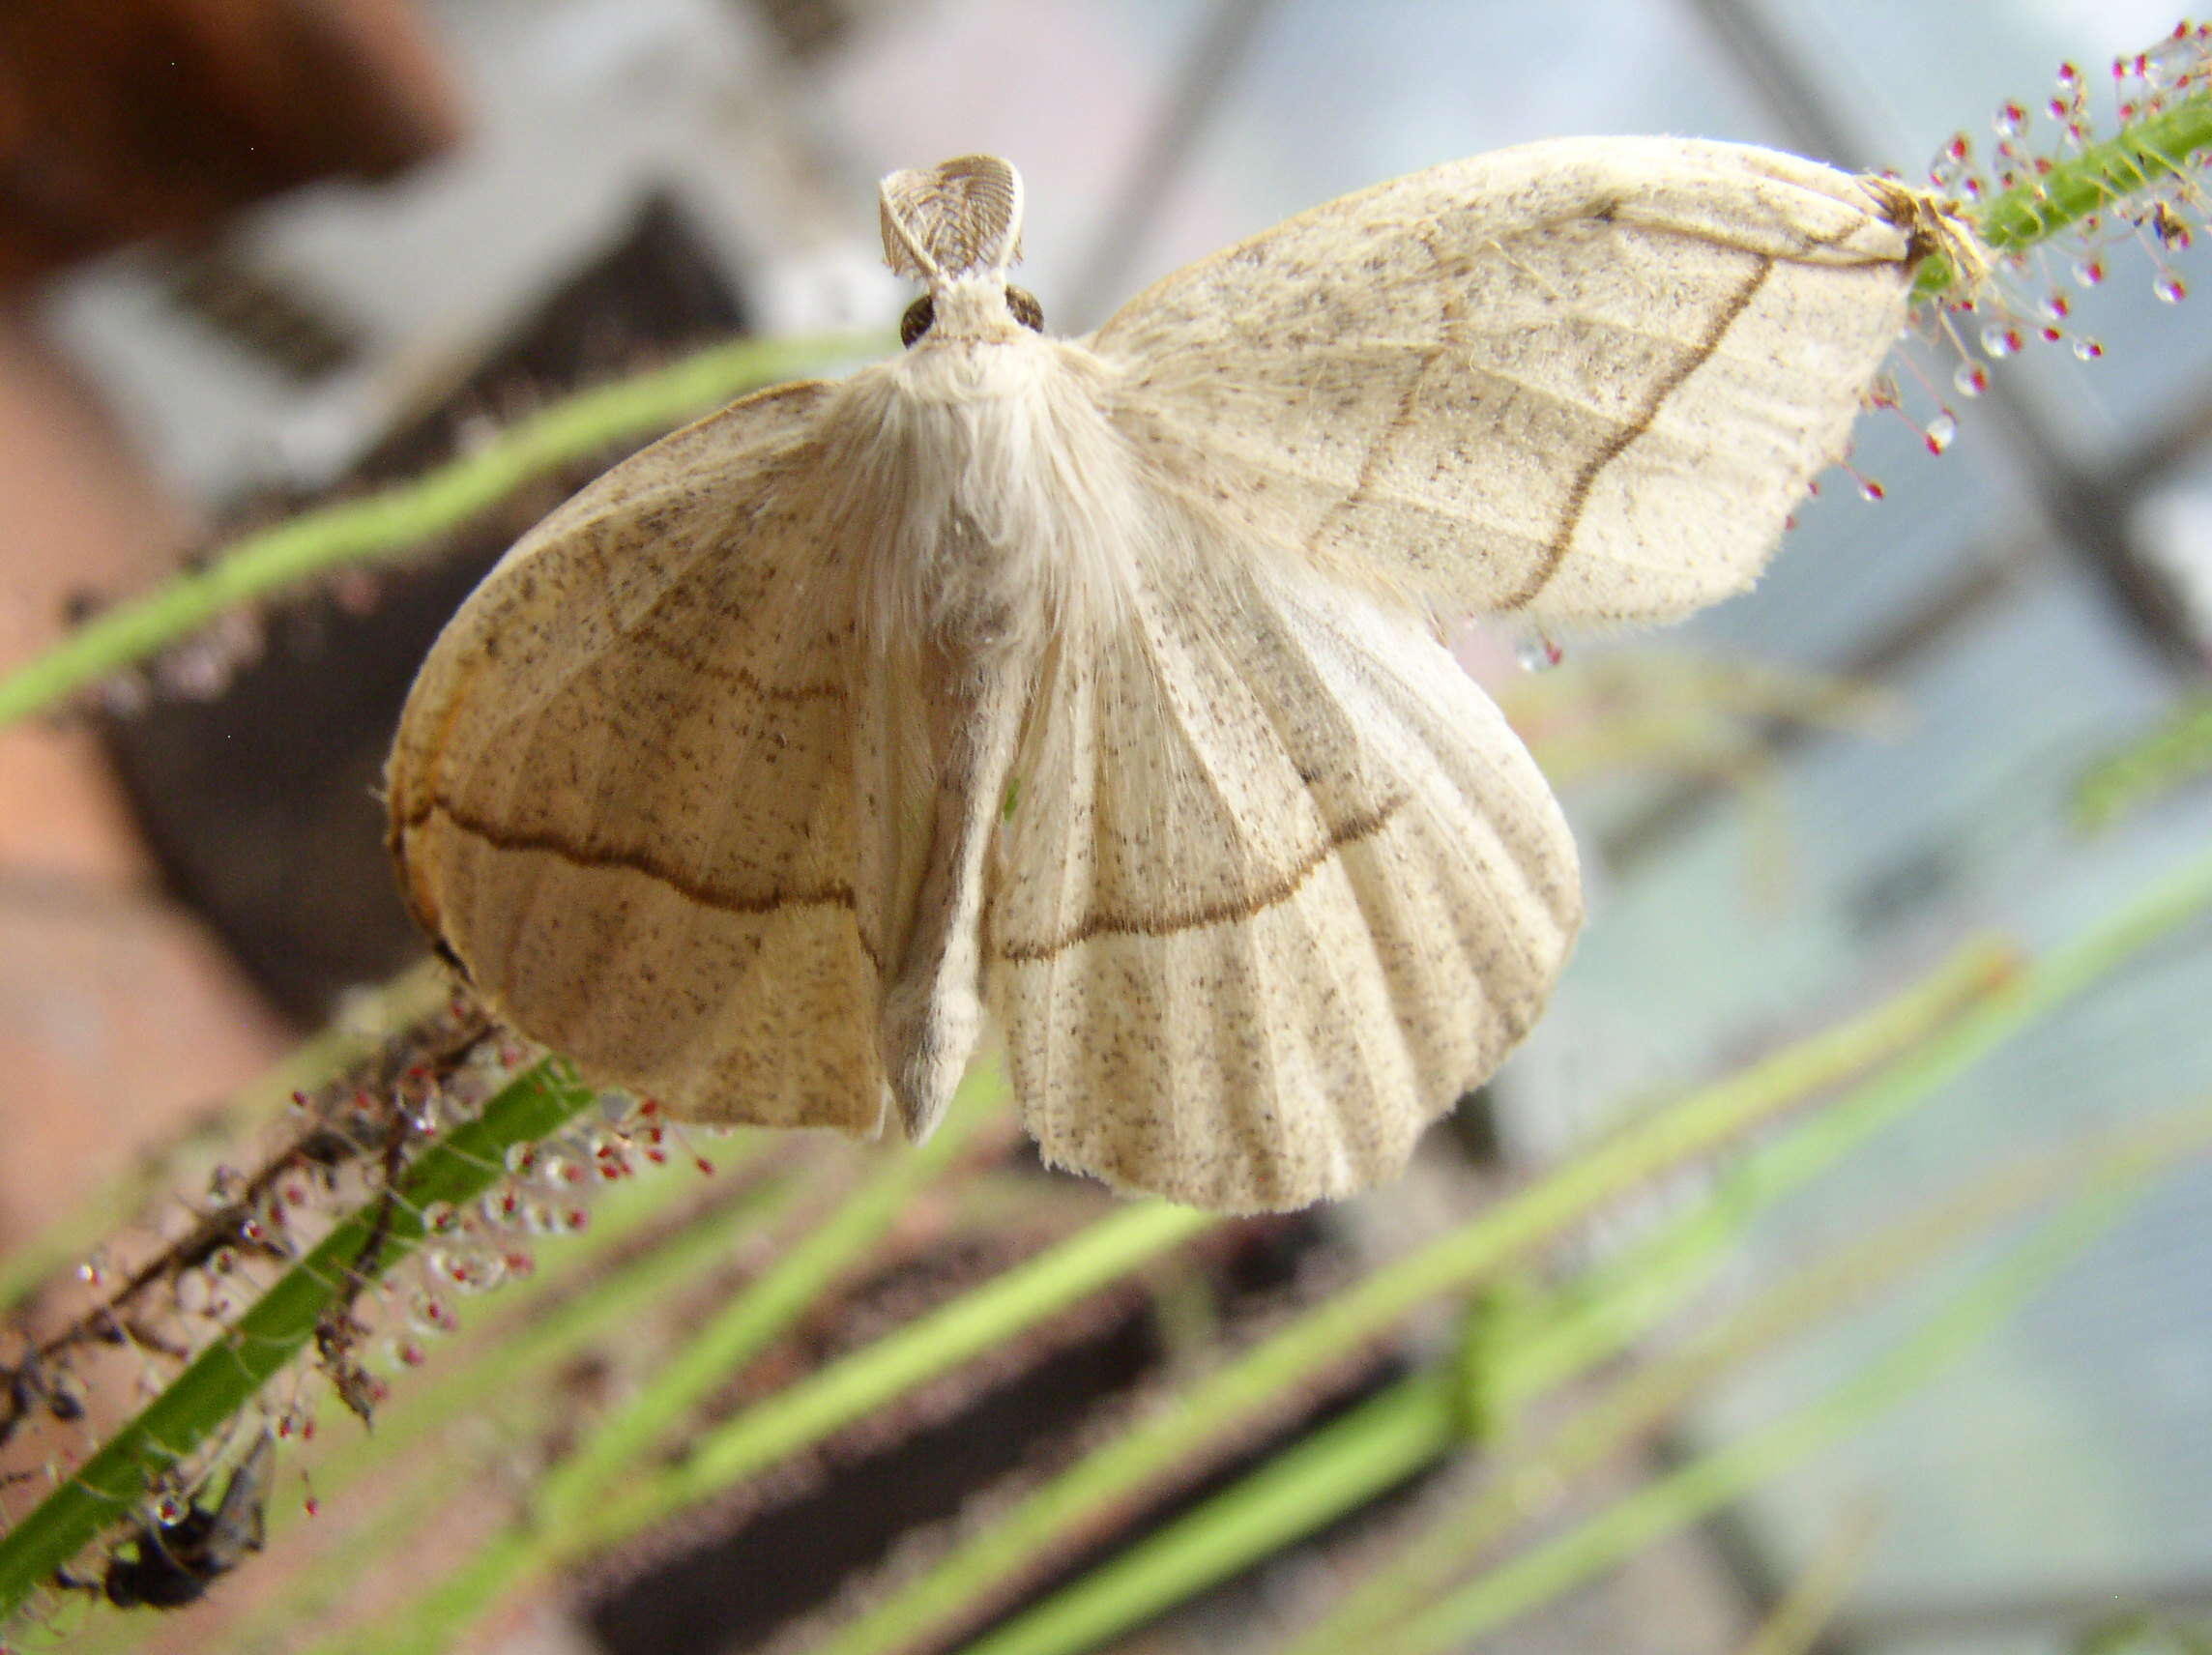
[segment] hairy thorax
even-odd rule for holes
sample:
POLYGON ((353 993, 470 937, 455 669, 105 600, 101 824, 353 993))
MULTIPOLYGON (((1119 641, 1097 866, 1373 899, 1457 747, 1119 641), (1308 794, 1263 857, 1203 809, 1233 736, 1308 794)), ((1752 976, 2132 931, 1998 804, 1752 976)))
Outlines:
POLYGON ((1003 332, 924 341, 895 361, 864 370, 841 385, 826 421, 825 473, 850 481, 838 504, 837 538, 862 561, 858 583, 862 632, 884 650, 922 647, 961 656, 1033 653, 1051 635, 1111 624, 1135 577, 1133 551, 1152 531, 1132 454, 1103 412, 1112 369, 1088 350, 1010 325, 1003 332))

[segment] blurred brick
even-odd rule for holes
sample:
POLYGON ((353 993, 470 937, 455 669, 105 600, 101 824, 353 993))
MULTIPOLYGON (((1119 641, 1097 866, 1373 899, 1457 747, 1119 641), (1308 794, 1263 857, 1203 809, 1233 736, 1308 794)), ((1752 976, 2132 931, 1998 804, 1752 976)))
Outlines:
POLYGON ((0 1246, 30 1234, 126 1165, 132 1150, 254 1074, 282 1048, 284 1037, 273 1015, 257 1003, 199 926, 142 890, 58 881, 0 868, 0 1075, 6 1078, 0 1112, 0 1246))
MULTIPOLYGON (((251 1076, 283 1047, 281 1030, 197 924, 160 894, 102 758, 87 735, 30 725, 0 731, 0 1247, 58 1216, 125 1162, 134 1147, 251 1076)), ((0 662, 13 666, 60 634, 63 602, 70 592, 140 590, 165 569, 190 523, 94 402, 18 319, 0 315, 0 531, 10 605, 0 620, 0 662)))

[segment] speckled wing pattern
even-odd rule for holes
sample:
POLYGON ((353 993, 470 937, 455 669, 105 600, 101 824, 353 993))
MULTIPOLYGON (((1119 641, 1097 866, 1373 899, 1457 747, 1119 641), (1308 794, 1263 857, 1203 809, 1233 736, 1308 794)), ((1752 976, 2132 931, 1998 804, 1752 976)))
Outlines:
POLYGON ((1573 840, 1542 777, 1496 707, 1422 626, 1323 581, 1275 567, 1253 547, 1208 542, 1205 562, 1139 554, 1145 577, 1121 630, 1097 651, 1048 654, 1022 744, 985 929, 990 986, 1028 1125, 1049 1161, 1219 1211, 1286 1208, 1365 1188, 1402 1167, 1420 1130, 1493 1069, 1537 1016, 1582 917, 1573 840))
POLYGON ((1669 139, 1549 142, 1432 170, 1332 203, 1163 280, 1083 341, 1045 340, 1015 320, 1004 277, 1019 236, 1020 178, 1006 162, 973 156, 885 181, 886 252, 931 286, 914 350, 833 386, 800 384, 744 400, 613 470, 524 538, 448 626, 412 691, 388 772, 393 840, 409 902, 492 1008, 598 1079, 655 1094, 687 1118, 880 1131, 888 1111, 915 1137, 929 1131, 993 1008, 1026 1120, 1050 1161, 1222 1211, 1291 1207, 1368 1187, 1400 1168, 1423 1127, 1495 1069, 1548 999, 1582 919, 1573 837, 1526 749, 1437 639, 1431 612, 1470 609, 1557 624, 1668 619, 1748 585, 1813 476, 1835 456, 1900 325, 1922 241, 1961 231, 1925 198, 1767 152, 1669 139))
POLYGON ((894 757, 880 738, 899 690, 859 669, 850 631, 852 571, 839 568, 831 537, 814 529, 814 418, 827 388, 807 382, 751 397, 676 435, 599 479, 521 540, 449 625, 417 680, 389 769, 392 831, 409 901, 422 924, 452 949, 485 1002, 597 1078, 669 1098, 696 1118, 878 1130, 885 1089, 875 1033, 884 952, 899 945, 894 757))
POLYGON ((1120 371, 1110 414, 1160 492, 1200 516, 1202 556, 1148 555, 1126 629, 1103 650, 1050 659, 1033 703, 987 924, 992 989, 1029 1124, 1049 1159, 1218 1209, 1280 1207, 1367 1187, 1402 1165, 1421 1128, 1496 1067, 1547 1000, 1582 917, 1572 838, 1548 789, 1497 710, 1410 616, 1407 598, 1551 622, 1645 621, 1684 614, 1751 584, 1812 477, 1834 459, 1904 317, 1913 248, 1882 196, 1834 170, 1761 151, 1665 139, 1551 142, 1435 169, 1336 201, 1165 278, 1085 342, 1120 371))
POLYGON ((1164 470, 1192 477, 1259 530, 1321 566, 1470 611, 1562 624, 1674 619, 1750 586, 1813 478, 1843 454, 1849 425, 1903 324, 1918 245, 1899 189, 1775 152, 1690 139, 1608 138, 1545 141, 1431 169, 1329 203, 1168 276, 1114 315, 1090 342, 1126 374, 1118 419, 1164 470))

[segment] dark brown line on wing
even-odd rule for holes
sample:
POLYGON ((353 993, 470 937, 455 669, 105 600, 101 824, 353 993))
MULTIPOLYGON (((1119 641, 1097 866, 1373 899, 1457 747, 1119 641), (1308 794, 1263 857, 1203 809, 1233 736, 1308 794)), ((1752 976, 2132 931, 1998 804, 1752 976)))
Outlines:
POLYGON ((1559 524, 1541 562, 1524 586, 1499 602, 1496 608, 1504 612, 1526 607, 1543 592, 1565 561, 1598 476, 1651 428, 1668 399, 1715 355, 1729 330, 1752 303, 1774 270, 1777 260, 1763 254, 1747 281, 1732 296, 1704 335, 1673 371, 1660 381, 1637 415, 1623 425, 1585 463, 1569 489, 1559 524))
POLYGON ((1337 827, 1307 857, 1264 887, 1239 898, 1214 903, 1181 913, 1147 917, 1092 912, 1063 934, 1035 943, 1016 944, 993 949, 998 959, 1011 964, 1033 963, 1049 959, 1102 935, 1160 937, 1243 919, 1290 900, 1324 863, 1347 847, 1381 831, 1406 800, 1402 796, 1337 827))
POLYGON ((1444 347, 1441 344, 1425 349, 1409 378, 1393 413, 1370 441, 1352 490, 1321 516, 1307 539, 1304 551, 1310 557, 1335 524, 1362 505, 1381 471, 1385 450, 1392 440, 1413 422, 1417 395, 1444 347))
POLYGON ((560 833, 509 831, 467 813, 443 797, 435 797, 410 814, 403 830, 419 828, 432 814, 441 815, 459 830, 501 852, 544 853, 579 869, 627 871, 655 882, 702 907, 732 915, 762 915, 796 907, 836 907, 854 913, 856 940, 879 976, 884 969, 878 950, 859 925, 858 896, 851 884, 835 883, 814 888, 763 895, 746 895, 673 868, 645 852, 576 842, 560 833))
POLYGON ((685 670, 705 678, 741 687, 761 700, 790 704, 820 700, 843 704, 847 698, 843 686, 830 682, 782 685, 769 683, 745 668, 710 659, 683 646, 659 628, 648 625, 631 632, 631 639, 644 644, 685 670))
MULTIPOLYGON (((1303 550, 1311 558, 1332 525, 1363 504, 1382 470, 1384 456, 1392 441, 1415 421, 1417 398, 1437 363, 1456 346, 1458 327, 1465 320, 1465 305, 1460 294, 1447 282, 1439 282, 1444 294, 1441 331, 1436 342, 1422 349, 1391 416, 1369 442, 1351 492, 1323 514, 1307 537, 1303 550)), ((1444 262, 1431 240, 1422 238, 1433 267, 1441 273, 1444 262)))

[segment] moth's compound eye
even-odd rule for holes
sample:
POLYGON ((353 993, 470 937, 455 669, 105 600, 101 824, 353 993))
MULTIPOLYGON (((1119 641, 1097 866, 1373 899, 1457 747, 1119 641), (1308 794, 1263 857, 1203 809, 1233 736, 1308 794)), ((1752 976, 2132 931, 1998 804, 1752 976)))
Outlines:
MULTIPOLYGON (((901 344, 909 349, 928 333, 934 322, 934 307, 931 296, 925 295, 914 301, 903 315, 900 330, 901 344)), ((1010 285, 1005 290, 1008 309, 1017 322, 1034 332, 1043 333, 1043 316, 1041 305, 1034 296, 1023 289, 1010 285)))

